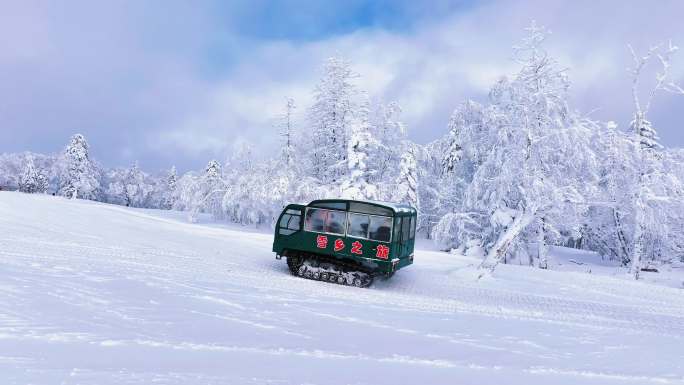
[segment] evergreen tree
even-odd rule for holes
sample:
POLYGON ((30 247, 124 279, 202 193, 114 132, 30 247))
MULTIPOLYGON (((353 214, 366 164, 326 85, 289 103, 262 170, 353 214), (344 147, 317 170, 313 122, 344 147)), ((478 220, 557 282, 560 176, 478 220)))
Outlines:
POLYGON ((45 193, 48 188, 48 182, 47 177, 40 172, 35 167, 32 156, 27 159, 26 165, 19 181, 19 191, 27 193, 45 193))
POLYGON ((65 149, 60 160, 59 193, 64 196, 72 198, 96 199, 99 186, 100 173, 97 167, 91 160, 89 156, 89 146, 84 136, 80 134, 74 134, 69 143, 65 149))
POLYGON ((124 190, 126 206, 137 207, 145 207, 146 196, 148 191, 149 190, 145 184, 145 174, 140 170, 137 160, 126 172, 124 181, 124 190))
POLYGON ((223 179, 222 175, 221 166, 219 162, 215 160, 211 160, 207 165, 202 176, 199 181, 198 189, 195 198, 193 208, 194 214, 192 214, 196 219, 196 213, 203 211, 210 213, 216 219, 221 219, 224 217, 222 205, 223 196, 226 192, 226 184, 223 179))
POLYGON ((377 146, 377 142, 372 136, 368 119, 368 109, 366 103, 362 109, 359 110, 357 118, 353 124, 347 150, 347 162, 348 170, 341 186, 341 196, 350 199, 361 199, 378 200, 378 191, 375 185, 369 182, 373 171, 368 168, 368 163, 369 155, 377 146))
POLYGON ((163 191, 162 207, 169 210, 174 208, 178 198, 177 193, 177 174, 176 167, 172 166, 167 175, 165 183, 165 187, 163 191))
POLYGON ((656 131, 653 127, 650 121, 647 120, 643 111, 639 111, 634 114, 634 118, 630 123, 630 130, 638 137, 640 145, 643 149, 656 150, 662 149, 663 147, 659 142, 659 137, 656 131))
POLYGON ((311 137, 312 147, 310 153, 310 173, 325 184, 339 182, 341 178, 347 174, 347 159, 349 138, 355 110, 355 98, 358 93, 352 81, 357 75, 351 70, 350 63, 343 59, 334 57, 327 60, 324 69, 324 74, 314 91, 314 102, 309 111, 309 118, 312 128, 311 137))
POLYGON ((397 189, 393 201, 408 204, 414 207, 419 207, 418 196, 418 186, 417 163, 415 157, 415 151, 410 147, 401 157, 399 178, 397 182, 397 189))
POLYGON ((399 179, 399 165, 401 161, 402 155, 405 150, 406 126, 398 119, 402 109, 396 102, 392 102, 386 105, 380 103, 375 109, 371 123, 371 132, 376 139, 376 148, 370 153, 368 162, 369 168, 373 170, 370 181, 374 184, 378 186, 379 198, 386 200, 391 200, 395 194, 396 181, 399 179))
POLYGON ((442 146, 442 141, 438 140, 430 143, 425 146, 415 146, 417 166, 418 166, 418 195, 417 199, 418 203, 418 217, 417 232, 424 234, 426 238, 431 239, 434 227, 439 221, 443 213, 440 196, 442 190, 441 181, 442 170, 441 165, 441 159, 444 153, 442 146))

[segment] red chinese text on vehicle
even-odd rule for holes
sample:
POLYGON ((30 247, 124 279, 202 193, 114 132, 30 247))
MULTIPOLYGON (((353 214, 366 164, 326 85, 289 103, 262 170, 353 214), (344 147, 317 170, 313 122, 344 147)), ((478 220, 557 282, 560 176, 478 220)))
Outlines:
POLYGON ((324 249, 327 248, 328 239, 327 236, 322 235, 318 235, 316 239, 316 243, 318 248, 324 249))
POLYGON ((351 253, 358 254, 360 255, 363 254, 362 249, 362 244, 358 241, 356 241, 352 243, 351 253))
POLYGON ((376 251, 376 257, 382 259, 388 259, 389 255, 389 251, 390 251, 389 247, 382 245, 378 245, 376 251))

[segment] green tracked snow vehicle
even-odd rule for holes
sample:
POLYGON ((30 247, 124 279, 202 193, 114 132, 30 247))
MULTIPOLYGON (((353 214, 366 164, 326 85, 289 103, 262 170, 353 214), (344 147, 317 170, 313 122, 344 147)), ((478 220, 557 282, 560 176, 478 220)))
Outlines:
POLYGON ((417 210, 410 206, 384 202, 335 199, 314 200, 307 205, 290 204, 281 213, 276 224, 273 247, 277 260, 286 257, 288 266, 292 274, 300 277, 362 287, 370 286, 375 276, 382 275, 389 277, 398 270, 413 263, 417 210))

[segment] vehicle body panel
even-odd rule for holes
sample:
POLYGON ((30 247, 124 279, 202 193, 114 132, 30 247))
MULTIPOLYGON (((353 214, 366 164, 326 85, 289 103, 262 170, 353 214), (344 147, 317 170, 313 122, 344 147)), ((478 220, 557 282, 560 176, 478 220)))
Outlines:
POLYGON ((308 205, 289 204, 283 211, 276 222, 273 251, 280 256, 289 256, 304 253, 333 257, 342 261, 353 262, 362 266, 368 271, 377 274, 390 274, 401 268, 412 264, 415 239, 416 211, 413 207, 383 202, 361 201, 337 199, 311 201, 308 205))

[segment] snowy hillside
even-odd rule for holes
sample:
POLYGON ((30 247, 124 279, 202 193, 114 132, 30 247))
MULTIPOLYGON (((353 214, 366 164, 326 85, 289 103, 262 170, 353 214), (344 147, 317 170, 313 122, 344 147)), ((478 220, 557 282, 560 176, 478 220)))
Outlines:
POLYGON ((144 211, 97 203, 40 195, 0 192, 0 376, 3 384, 266 384, 684 384, 684 290, 587 272, 557 272, 501 264, 492 276, 475 282, 472 274, 479 260, 427 250, 416 250, 416 263, 388 281, 379 280, 367 290, 299 279, 288 275, 285 262, 273 259, 270 233, 185 223, 162 211, 144 211))

